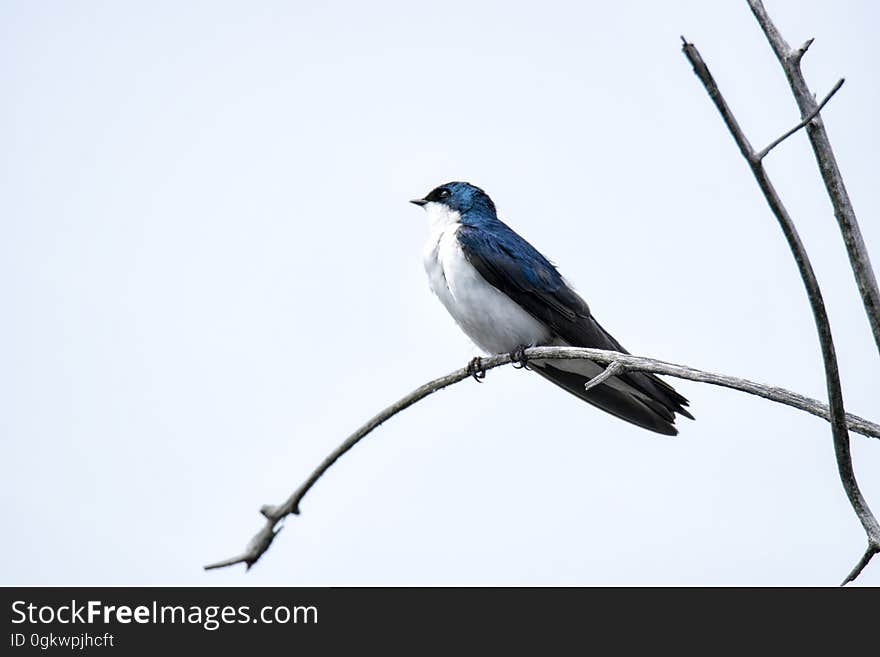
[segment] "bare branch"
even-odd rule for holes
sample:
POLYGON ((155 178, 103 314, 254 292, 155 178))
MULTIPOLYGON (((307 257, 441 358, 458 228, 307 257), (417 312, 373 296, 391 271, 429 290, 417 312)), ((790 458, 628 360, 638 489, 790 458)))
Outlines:
POLYGON ((842 86, 845 81, 842 77, 835 85, 822 101, 810 115, 794 127, 772 142, 762 150, 755 154, 756 159, 761 160, 773 149, 793 134, 803 128, 817 116, 832 97, 842 86))
MULTIPOLYGON (((784 234, 799 270, 811 307, 821 347, 831 416, 832 433, 839 474, 846 494, 867 535, 870 546, 880 546, 880 527, 863 496, 856 480, 853 468, 839 373, 834 345, 823 297, 810 261, 792 219, 771 182, 760 159, 756 156, 696 47, 682 38, 684 53, 721 115, 749 166, 784 234)), ((769 38, 782 39, 772 24, 767 32, 769 38)))
MULTIPOLYGON (((821 402, 785 389, 735 377, 698 370, 691 367, 612 351, 569 347, 535 347, 522 351, 522 357, 527 360, 539 359, 548 360, 588 360, 607 366, 605 372, 599 374, 590 383, 609 372, 605 379, 622 370, 649 372, 734 389, 801 410, 826 420, 830 419, 829 407, 821 402)), ((243 554, 208 565, 205 569, 215 569, 243 563, 250 567, 266 552, 277 534, 276 525, 288 515, 299 513, 299 503, 314 484, 338 459, 382 423, 431 394, 471 377, 472 369, 467 366, 423 385, 383 410, 363 425, 334 450, 296 490, 279 506, 263 506, 260 511, 267 521, 252 539, 243 554)), ((853 431, 869 437, 880 438, 880 425, 853 415, 847 415, 847 423, 853 431)), ((518 354, 502 354, 481 359, 481 366, 485 371, 517 361, 518 354)))
MULTIPOLYGON (((846 188, 821 117, 817 116, 807 124, 807 133, 828 194, 846 247, 850 262, 878 350, 880 350, 880 291, 852 204, 846 188)), ((816 101, 806 82, 800 67, 801 59, 813 40, 809 40, 797 50, 791 49, 770 18, 761 0, 748 0, 748 4, 770 44, 784 71, 803 118, 810 116, 817 107, 816 101)))
POLYGON ((683 51, 693 67, 695 73, 703 84, 707 92, 721 115, 743 156, 750 164, 754 164, 755 152, 726 102, 708 68, 694 45, 681 36, 683 51))

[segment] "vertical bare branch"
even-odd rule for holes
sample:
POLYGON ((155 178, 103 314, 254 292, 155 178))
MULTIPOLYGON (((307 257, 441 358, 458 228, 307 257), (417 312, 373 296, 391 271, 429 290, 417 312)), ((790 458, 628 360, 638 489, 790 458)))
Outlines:
MULTIPOLYGON (((877 347, 880 349, 880 292, 856 216, 821 117, 817 115, 806 125, 807 133, 839 226, 877 347)), ((769 42, 784 71, 803 118, 810 116, 817 108, 817 103, 804 78, 800 65, 802 58, 814 40, 810 39, 798 48, 792 49, 780 33, 770 18, 761 0, 748 0, 748 4, 769 42)))
POLYGON ((810 261, 792 220, 766 173, 762 161, 763 155, 754 151, 721 93, 714 79, 696 47, 682 37, 684 53, 717 108, 753 174, 784 234, 794 257, 809 298, 820 342, 826 378, 826 384, 831 412, 831 424, 838 469, 845 492, 867 535, 869 545, 861 567, 851 573, 854 578, 875 552, 880 551, 880 528, 860 490, 854 474, 838 367, 832 336, 823 297, 810 261))

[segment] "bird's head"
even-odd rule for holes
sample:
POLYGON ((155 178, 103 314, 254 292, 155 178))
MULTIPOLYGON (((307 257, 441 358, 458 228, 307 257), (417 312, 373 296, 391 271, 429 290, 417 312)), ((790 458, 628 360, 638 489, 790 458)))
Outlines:
POLYGON ((489 218, 496 218, 496 212, 495 205, 489 196, 481 189, 466 182, 449 182, 435 188, 423 198, 409 201, 424 208, 431 214, 443 213, 461 216, 470 215, 477 215, 489 218))

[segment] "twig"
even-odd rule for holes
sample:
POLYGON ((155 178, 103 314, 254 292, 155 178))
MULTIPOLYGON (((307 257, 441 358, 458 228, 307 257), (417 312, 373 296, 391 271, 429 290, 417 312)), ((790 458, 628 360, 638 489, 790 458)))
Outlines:
MULTIPOLYGON (((807 126, 807 133, 839 226, 847 251, 850 262, 878 350, 880 350, 880 291, 856 216, 821 117, 817 115, 807 126)), ((810 39, 798 49, 792 50, 767 13, 761 0, 748 0, 748 4, 771 46, 785 73, 802 116, 807 117, 817 109, 816 101, 806 82, 800 67, 801 60, 814 39, 810 39)))
POLYGON ((803 57, 814 41, 814 38, 809 38, 795 51, 794 56, 797 60, 799 62, 803 57))
POLYGON ((625 366, 619 361, 614 361, 609 365, 600 373, 590 379, 584 386, 584 390, 587 391, 597 386, 612 377, 620 373, 625 370, 625 366))
POLYGON ((753 156, 758 160, 763 160, 770 151, 796 132, 803 128, 815 118, 816 118, 835 93, 841 88, 845 81, 842 77, 835 85, 818 106, 803 120, 797 125, 772 142, 753 156))
MULTIPOLYGON (((527 359, 562 360, 588 360, 607 366, 604 374, 616 367, 632 371, 649 372, 734 389, 794 408, 828 420, 830 416, 829 407, 821 402, 785 389, 735 377, 698 370, 691 367, 617 352, 594 349, 566 347, 535 347, 524 350, 523 357, 527 359)), ((251 540, 243 554, 206 566, 207 570, 245 563, 249 569, 268 549, 278 532, 275 526, 289 514, 299 514, 299 504, 308 491, 337 460, 382 423, 431 394, 471 377, 471 370, 466 367, 426 383, 383 410, 363 425, 334 450, 296 490, 280 505, 262 507, 261 512, 266 519, 265 524, 251 540)), ((847 423, 853 431, 869 437, 880 438, 880 425, 853 415, 847 415, 847 423)), ((502 354, 481 359, 483 370, 489 370, 514 362, 513 354, 502 354)))
POLYGON ((841 584, 841 586, 845 586, 846 584, 855 580, 861 573, 870 561, 874 555, 880 552, 880 547, 873 545, 869 543, 868 547, 859 561, 841 584))
POLYGON ((809 299, 821 346, 831 417, 832 432, 839 474, 847 496, 868 537, 869 547, 880 547, 880 528, 860 490, 854 474, 838 367, 834 345, 823 297, 810 261, 792 220, 771 182, 762 164, 739 125, 696 47, 683 38, 683 51, 719 112, 748 164, 783 232, 796 262, 809 299))

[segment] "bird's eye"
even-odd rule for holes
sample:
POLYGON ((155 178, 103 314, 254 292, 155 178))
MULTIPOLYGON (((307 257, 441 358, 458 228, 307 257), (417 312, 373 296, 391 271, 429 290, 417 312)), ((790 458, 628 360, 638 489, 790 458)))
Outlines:
POLYGON ((444 199, 450 196, 451 192, 447 189, 444 188, 439 191, 438 196, 440 199, 444 199))

